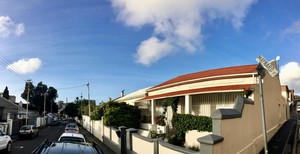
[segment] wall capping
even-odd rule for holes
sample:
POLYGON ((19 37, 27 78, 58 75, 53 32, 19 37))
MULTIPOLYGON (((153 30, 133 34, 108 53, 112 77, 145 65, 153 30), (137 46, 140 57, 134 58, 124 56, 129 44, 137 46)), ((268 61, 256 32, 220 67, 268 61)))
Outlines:
POLYGON ((227 119, 240 118, 242 116, 242 112, 244 107, 244 104, 254 104, 254 101, 251 99, 245 97, 239 96, 234 100, 235 104, 233 108, 234 109, 219 109, 214 112, 211 116, 212 119, 227 119))
POLYGON ((197 141, 201 143, 201 144, 205 143, 203 144, 207 144, 211 145, 219 143, 223 141, 224 139, 224 137, 212 134, 208 134, 210 135, 207 135, 203 137, 197 139, 197 141))

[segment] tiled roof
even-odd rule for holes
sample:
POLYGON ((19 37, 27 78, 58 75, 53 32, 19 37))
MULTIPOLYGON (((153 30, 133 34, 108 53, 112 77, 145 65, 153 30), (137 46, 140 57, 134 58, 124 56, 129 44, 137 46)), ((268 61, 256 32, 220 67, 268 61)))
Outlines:
POLYGON ((169 85, 191 80, 204 78, 209 77, 219 76, 226 75, 242 74, 249 73, 253 73, 257 72, 256 70, 257 64, 252 64, 254 65, 235 66, 233 67, 221 68, 217 69, 209 70, 193 73, 182 75, 167 81, 153 87, 148 90, 149 91, 151 91, 160 87, 163 87, 169 85))
POLYGON ((210 92, 218 92, 231 90, 231 91, 235 90, 236 91, 242 91, 251 87, 255 85, 256 84, 245 84, 241 85, 232 85, 228 86, 210 87, 194 89, 185 90, 173 92, 166 93, 155 95, 145 97, 137 101, 137 102, 154 99, 157 99, 171 97, 179 96, 180 95, 201 93, 210 92))

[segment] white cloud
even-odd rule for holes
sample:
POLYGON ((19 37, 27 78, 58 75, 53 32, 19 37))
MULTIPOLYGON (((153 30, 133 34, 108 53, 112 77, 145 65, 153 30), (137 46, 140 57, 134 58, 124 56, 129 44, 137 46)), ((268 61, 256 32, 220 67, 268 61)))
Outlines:
POLYGON ((300 18, 299 20, 295 22, 284 30, 282 34, 283 34, 283 36, 294 34, 300 34, 300 18))
POLYGON ((149 66, 154 62, 167 55, 171 52, 174 47, 167 42, 158 40, 159 39, 155 37, 151 37, 151 38, 142 42, 138 48, 137 55, 136 53, 137 58, 137 62, 140 63, 145 64, 143 65, 149 66), (151 51, 153 52, 148 52, 151 51))
POLYGON ((280 79, 282 84, 284 84, 288 85, 290 89, 294 89, 296 94, 300 92, 300 67, 299 63, 295 62, 290 62, 280 68, 280 79))
POLYGON ((14 23, 10 18, 11 17, 5 16, 0 16, 0 38, 6 38, 10 36, 10 35, 14 35, 19 36, 23 34, 25 30, 25 28, 23 27, 25 27, 23 23, 17 24, 14 23))
POLYGON ((23 59, 22 59, 7 66, 7 69, 11 70, 17 73, 22 74, 34 73, 35 72, 41 67, 42 61, 38 58, 31 58, 27 60, 23 59))
POLYGON ((256 0, 245 0, 241 1, 237 0, 191 0, 187 1, 177 0, 111 0, 113 6, 116 10, 118 14, 118 20, 123 21, 126 25, 139 28, 148 25, 153 26, 154 30, 152 36, 148 39, 142 42, 138 48, 136 60, 140 63, 148 66, 165 56, 172 53, 178 49, 181 51, 194 52, 198 48, 203 48, 203 43, 202 29, 206 22, 211 20, 222 19, 230 21, 235 29, 239 29, 243 24, 243 19, 246 15, 250 7, 256 0), (161 44, 169 50, 165 51, 162 47, 161 44), (151 42, 152 46, 144 47, 151 42))
POLYGON ((25 26, 22 22, 21 24, 16 25, 15 34, 18 36, 22 35, 25 31, 25 26))

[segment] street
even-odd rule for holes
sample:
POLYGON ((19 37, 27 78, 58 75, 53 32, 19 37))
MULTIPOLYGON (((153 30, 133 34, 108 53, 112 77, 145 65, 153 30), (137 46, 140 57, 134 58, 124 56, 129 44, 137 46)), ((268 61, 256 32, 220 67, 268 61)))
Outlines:
POLYGON ((56 126, 46 126, 43 128, 39 130, 39 135, 33 139, 29 138, 21 139, 19 139, 14 142, 13 142, 11 154, 29 154, 40 144, 46 139, 49 139, 53 141, 56 141, 64 131, 65 125, 60 125, 56 126))

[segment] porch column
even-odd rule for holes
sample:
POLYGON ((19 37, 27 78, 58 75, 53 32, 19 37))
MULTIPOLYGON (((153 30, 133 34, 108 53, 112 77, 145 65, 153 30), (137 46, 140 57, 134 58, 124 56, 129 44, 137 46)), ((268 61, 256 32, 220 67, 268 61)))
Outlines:
POLYGON ((152 126, 156 125, 155 115, 156 116, 155 114, 157 113, 155 113, 156 107, 155 101, 154 100, 150 100, 151 104, 151 122, 152 126))
POLYGON ((190 95, 185 95, 185 114, 191 114, 192 108, 192 96, 190 95))

